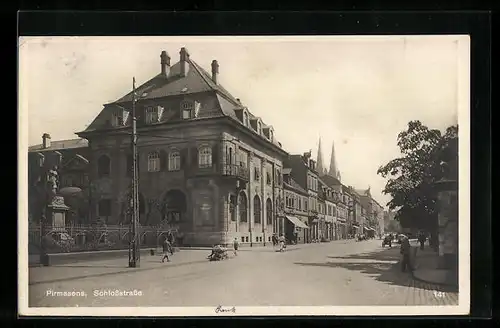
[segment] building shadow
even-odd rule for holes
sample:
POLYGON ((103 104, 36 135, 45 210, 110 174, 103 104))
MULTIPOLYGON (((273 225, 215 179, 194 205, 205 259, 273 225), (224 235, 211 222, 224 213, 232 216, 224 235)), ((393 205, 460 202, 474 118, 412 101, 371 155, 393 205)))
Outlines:
POLYGON ((408 287, 412 287, 427 290, 447 292, 456 292, 456 288, 445 286, 438 286, 414 280, 409 272, 402 272, 401 268, 400 259, 399 247, 395 248, 385 248, 370 252, 360 254, 356 254, 344 256, 329 256, 327 262, 317 263, 296 262, 295 264, 303 266, 309 266, 331 268, 341 268, 359 272, 378 281, 388 284, 408 287))

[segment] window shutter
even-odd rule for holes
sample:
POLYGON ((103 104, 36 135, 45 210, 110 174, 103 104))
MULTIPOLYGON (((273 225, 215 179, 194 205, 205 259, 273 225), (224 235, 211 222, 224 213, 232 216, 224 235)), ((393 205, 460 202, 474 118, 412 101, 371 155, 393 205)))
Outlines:
POLYGON ((219 158, 219 144, 217 144, 212 147, 212 165, 215 166, 218 164, 219 158))
POLYGON ((168 154, 166 151, 162 150, 160 150, 160 171, 168 171, 168 154))

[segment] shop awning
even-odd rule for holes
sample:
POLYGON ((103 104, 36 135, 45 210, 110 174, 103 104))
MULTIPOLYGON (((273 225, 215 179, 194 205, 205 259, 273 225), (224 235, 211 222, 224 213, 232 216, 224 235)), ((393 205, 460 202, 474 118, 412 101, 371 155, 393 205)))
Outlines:
POLYGON ((306 224, 299 219, 295 217, 286 215, 286 218, 297 227, 307 229, 309 228, 306 224))

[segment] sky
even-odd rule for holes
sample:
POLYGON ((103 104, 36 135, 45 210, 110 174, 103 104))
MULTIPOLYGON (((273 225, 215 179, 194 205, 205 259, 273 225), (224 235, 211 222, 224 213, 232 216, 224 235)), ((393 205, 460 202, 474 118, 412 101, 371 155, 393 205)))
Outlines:
POLYGON ((19 84, 20 116, 29 145, 40 144, 42 133, 49 133, 53 140, 78 138, 74 133, 85 129, 103 108, 103 104, 114 101, 131 91, 134 76, 138 86, 160 72, 160 52, 165 49, 172 59, 172 64, 178 61, 180 47, 186 47, 192 59, 209 71, 213 58, 219 62, 219 81, 234 97, 239 98, 250 111, 275 129, 275 135, 288 153, 299 154, 311 150, 315 159, 320 136, 325 167, 329 167, 332 143, 335 143, 336 161, 344 184, 359 189, 371 188, 372 195, 384 208, 390 197, 382 193, 386 180, 377 175, 377 168, 400 155, 396 144, 398 132, 403 131, 410 120, 420 120, 429 127, 444 130, 447 126, 458 123, 461 93, 468 92, 469 38, 461 36, 398 36, 344 37, 66 37, 20 38, 19 43, 19 84))

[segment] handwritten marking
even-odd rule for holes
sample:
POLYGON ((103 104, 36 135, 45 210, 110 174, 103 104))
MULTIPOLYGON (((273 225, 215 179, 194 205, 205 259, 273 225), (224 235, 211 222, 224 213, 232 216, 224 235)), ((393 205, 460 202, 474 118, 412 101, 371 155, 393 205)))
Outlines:
POLYGON ((236 310, 234 306, 230 308, 224 308, 220 305, 215 309, 215 313, 236 313, 236 310))

